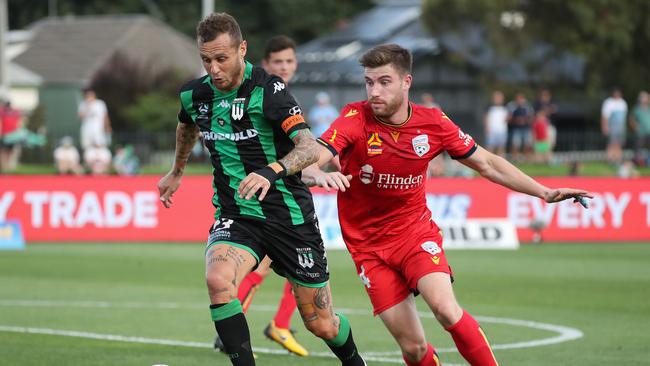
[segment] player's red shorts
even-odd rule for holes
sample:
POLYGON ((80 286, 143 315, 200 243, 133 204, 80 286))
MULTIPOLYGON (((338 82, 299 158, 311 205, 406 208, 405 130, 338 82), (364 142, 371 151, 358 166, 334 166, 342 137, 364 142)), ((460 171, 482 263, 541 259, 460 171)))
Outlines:
POLYGON ((442 237, 438 228, 433 222, 424 222, 427 227, 409 228, 409 232, 418 234, 405 237, 403 241, 395 242, 393 246, 387 249, 370 252, 356 252, 351 254, 358 272, 372 303, 374 316, 401 302, 408 297, 410 293, 417 293, 417 281, 428 273, 441 272, 452 274, 442 247, 442 237))

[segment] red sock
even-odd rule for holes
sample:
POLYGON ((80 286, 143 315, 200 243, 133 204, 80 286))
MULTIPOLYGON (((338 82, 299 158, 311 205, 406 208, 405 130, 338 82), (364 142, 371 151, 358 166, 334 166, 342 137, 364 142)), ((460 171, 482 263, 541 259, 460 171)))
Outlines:
POLYGON ((287 280, 284 287, 283 295, 280 301, 278 309, 276 314, 274 318, 275 325, 280 328, 288 329, 290 326, 292 316, 297 306, 296 303, 295 298, 292 291, 292 285, 287 280))
POLYGON ((255 272, 250 272, 242 281, 239 287, 237 296, 240 301, 242 305, 243 312, 246 313, 249 306, 259 285, 263 282, 264 278, 255 272))
POLYGON ((404 355, 403 358, 407 366, 441 366, 440 362, 438 358, 437 354, 431 344, 427 344, 427 352, 425 356, 421 360, 416 362, 408 360, 404 355))
POLYGON ((486 336, 477 321, 467 312, 463 310, 463 315, 457 323, 446 329, 451 335, 456 345, 458 350, 465 359, 473 366, 499 366, 494 356, 486 336))

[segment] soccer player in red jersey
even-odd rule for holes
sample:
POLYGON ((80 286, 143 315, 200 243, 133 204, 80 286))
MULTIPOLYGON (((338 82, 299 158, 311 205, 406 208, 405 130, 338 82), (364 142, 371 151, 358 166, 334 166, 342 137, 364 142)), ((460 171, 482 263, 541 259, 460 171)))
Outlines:
MULTIPOLYGON (((462 356, 473 366, 498 365, 488 341, 477 321, 459 305, 452 290, 451 271, 442 246, 443 238, 426 205, 424 183, 428 162, 443 151, 495 183, 552 202, 573 198, 586 205, 586 197, 591 197, 586 191, 566 188, 554 189, 543 186, 500 157, 481 148, 438 108, 427 108, 409 102, 408 94, 412 81, 411 70, 412 58, 409 51, 397 45, 380 45, 366 52, 359 60, 365 71, 365 83, 368 100, 347 105, 340 116, 318 140, 322 145, 319 166, 336 156, 340 157, 341 173, 351 178, 348 189, 338 193, 339 216, 343 237, 373 306, 374 314, 379 316, 400 346, 406 364, 410 366, 439 366, 440 362, 434 349, 427 341, 416 310, 414 295, 420 293, 440 324, 449 332, 462 356)), ((305 181, 321 181, 325 179, 321 171, 312 166, 303 171, 305 181)))

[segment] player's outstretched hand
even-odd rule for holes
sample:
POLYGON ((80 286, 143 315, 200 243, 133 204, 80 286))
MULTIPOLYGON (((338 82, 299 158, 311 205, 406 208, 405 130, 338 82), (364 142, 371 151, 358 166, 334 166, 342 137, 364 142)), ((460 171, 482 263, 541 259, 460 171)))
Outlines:
POLYGON ((238 188, 239 197, 248 200, 251 198, 261 189, 261 192, 258 197, 258 200, 261 201, 264 199, 271 185, 270 181, 266 178, 254 172, 252 172, 243 179, 238 188))
POLYGON ((173 173, 174 172, 170 172, 158 181, 159 198, 162 203, 166 208, 170 208, 173 203, 172 197, 174 193, 178 188, 180 186, 182 175, 178 175, 173 173))
POLYGON ((336 171, 337 172, 324 172, 313 177, 314 181, 314 185, 322 187, 329 192, 331 188, 345 192, 350 186, 350 182, 352 178, 352 175, 345 175, 340 172, 336 171))
POLYGON ((588 203, 587 198, 591 199, 594 197, 588 192, 583 190, 568 188, 560 188, 558 189, 552 189, 544 192, 544 200, 549 203, 559 202, 568 199, 573 198, 575 203, 576 202, 580 203, 583 207, 588 208, 588 203))

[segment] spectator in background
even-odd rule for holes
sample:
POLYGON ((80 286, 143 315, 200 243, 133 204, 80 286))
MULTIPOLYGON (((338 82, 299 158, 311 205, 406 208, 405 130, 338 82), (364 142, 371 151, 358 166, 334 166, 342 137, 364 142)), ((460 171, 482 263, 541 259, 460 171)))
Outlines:
POLYGON ((83 169, 80 163, 80 155, 77 149, 74 145, 72 137, 66 136, 61 139, 61 143, 54 151, 53 155, 57 171, 59 175, 72 174, 79 175, 83 173, 83 169))
POLYGON ((488 108, 484 118, 484 122, 486 142, 486 146, 489 151, 503 157, 505 153, 508 131, 508 111, 504 104, 505 99, 503 93, 497 90, 492 93, 492 103, 488 108))
POLYGON ((542 89, 539 94, 538 98, 534 105, 535 112, 542 110, 544 110, 549 123, 548 128, 548 134, 549 150, 551 154, 555 147, 557 138, 557 122, 555 116, 558 110, 557 106, 554 102, 552 98, 552 93, 547 89, 542 89))
POLYGON ((630 119, 630 123, 635 135, 635 160, 638 166, 643 166, 650 165, 650 156, 647 151, 650 150, 650 94, 646 91, 640 91, 638 98, 638 102, 634 109, 630 119))
POLYGON ((105 146, 96 143, 89 147, 84 150, 84 161, 89 171, 93 175, 104 175, 109 173, 112 157, 110 150, 105 146))
POLYGON ((551 159, 551 154, 549 136, 550 123, 547 117, 546 109, 542 108, 536 112, 535 119, 533 123, 534 147, 534 158, 536 162, 548 163, 551 159))
POLYGON ((522 151, 529 160, 532 150, 532 138, 531 129, 534 113, 533 109, 528 102, 525 96, 522 92, 518 92, 514 100, 508 103, 507 107, 509 114, 509 128, 512 132, 511 137, 511 146, 512 158, 516 161, 521 160, 522 151))
POLYGON ((436 108, 440 109, 440 105, 439 104, 435 102, 435 100, 434 96, 430 93, 422 93, 420 97, 421 101, 421 105, 426 107, 429 108, 436 108))
POLYGON ((338 111, 331 103, 328 93, 324 92, 320 92, 316 94, 316 105, 309 111, 308 122, 310 124, 312 132, 315 137, 319 137, 322 133, 326 131, 330 125, 338 116, 338 111))
POLYGON ((21 124, 22 116, 19 110, 12 108, 10 101, 5 101, 0 108, 0 173, 12 172, 16 167, 20 147, 12 136, 18 132, 21 124))
POLYGON ((97 98, 94 90, 89 88, 84 90, 84 101, 79 106, 78 111, 78 115, 81 121, 81 146, 83 150, 96 146, 110 146, 109 135, 111 131, 111 126, 106 105, 104 101, 97 98))
POLYGON ((626 131, 626 123, 628 108, 626 101, 624 100, 620 89, 615 88, 612 93, 611 97, 604 100, 601 111, 601 128, 603 135, 607 137, 607 158, 610 163, 616 164, 620 164, 622 160, 622 147, 625 143, 626 131))
POLYGON ((135 153, 132 145, 127 145, 122 147, 118 148, 113 159, 113 167, 115 171, 118 175, 125 175, 129 176, 138 174, 139 170, 139 159, 135 153))

